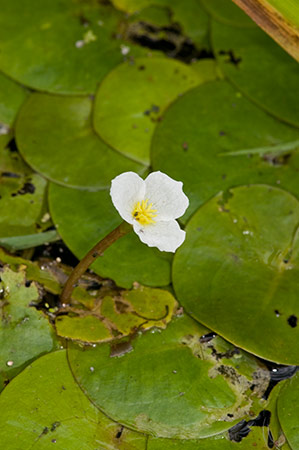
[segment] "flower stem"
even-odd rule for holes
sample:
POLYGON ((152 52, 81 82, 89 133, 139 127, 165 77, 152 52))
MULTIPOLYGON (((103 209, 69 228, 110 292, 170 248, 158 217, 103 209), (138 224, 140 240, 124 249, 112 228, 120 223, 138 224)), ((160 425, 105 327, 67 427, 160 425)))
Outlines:
POLYGON ((62 291, 60 298, 62 303, 67 303, 71 296, 73 290, 78 281, 88 268, 96 259, 98 257, 102 255, 105 250, 117 240, 132 230, 132 226, 125 222, 122 222, 119 226, 112 231, 104 238, 100 241, 90 250, 73 270, 66 283, 62 291))

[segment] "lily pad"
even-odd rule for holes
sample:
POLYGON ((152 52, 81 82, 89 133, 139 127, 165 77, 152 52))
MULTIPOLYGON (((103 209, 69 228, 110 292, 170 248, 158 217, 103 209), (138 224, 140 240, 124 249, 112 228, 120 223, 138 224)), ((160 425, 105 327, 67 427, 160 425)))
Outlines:
POLYGON ((299 126, 299 107, 298 96, 299 74, 298 63, 290 56, 264 32, 256 26, 249 29, 242 29, 225 25, 214 21, 212 25, 212 44, 222 71, 244 94, 262 108, 279 119, 297 127, 299 126))
POLYGON ((78 383, 91 400, 110 417, 126 426, 138 431, 159 437, 182 439, 200 438, 216 434, 229 428, 241 418, 254 413, 253 401, 259 403, 258 399, 268 384, 268 372, 253 358, 234 348, 220 338, 211 341, 203 336, 209 331, 185 315, 172 320, 165 330, 153 330, 137 335, 129 341, 125 341, 117 345, 130 344, 124 352, 116 354, 114 345, 104 344, 93 347, 86 347, 83 353, 76 344, 71 344, 68 350, 68 358, 73 372, 78 383), (248 388, 254 384, 253 391, 248 388), (94 367, 91 374, 90 366, 94 367))
POLYGON ((299 314, 298 295, 299 234, 298 230, 299 216, 299 201, 288 192, 265 185, 234 188, 226 193, 220 193, 200 208, 187 225, 187 239, 175 256, 173 267, 173 283, 179 301, 194 318, 221 335, 236 345, 265 359, 283 364, 298 365, 299 359, 297 318, 299 314))
POLYGON ((193 450, 197 449, 204 450, 247 450, 253 448, 257 450, 267 450, 270 448, 275 448, 283 450, 291 450, 286 442, 277 417, 277 401, 282 387, 280 383, 271 393, 269 400, 265 401, 263 407, 258 416, 247 421, 243 420, 233 427, 228 432, 204 439, 198 440, 180 440, 160 439, 149 437, 147 450, 193 450))
MULTIPOLYGON (((115 66, 123 61, 123 56, 121 50, 122 41, 114 37, 118 30, 118 24, 123 15, 108 5, 100 4, 96 1, 83 2, 76 0, 45 0, 41 9, 39 0, 17 0, 13 4, 1 0, 0 5, 1 12, 0 25, 0 43, 1 58, 0 69, 11 78, 34 89, 55 93, 66 94, 85 94, 94 93, 98 82, 115 66)), ((144 49, 131 46, 131 53, 139 56, 144 54, 144 49)))
POLYGON ((114 148, 128 156, 145 164, 149 164, 149 155, 151 140, 156 125, 161 118, 167 106, 180 95, 203 81, 199 71, 195 71, 189 66, 175 60, 160 58, 145 59, 140 57, 134 63, 128 62, 121 65, 109 73, 100 86, 96 98, 94 112, 94 126, 101 138, 114 148))
MULTIPOLYGON (((49 189, 49 201, 52 218, 63 240, 75 255, 80 259, 101 239, 120 224, 121 220, 111 201, 108 191, 90 192, 62 187, 52 183, 49 189)), ((122 238, 105 251, 104 255, 96 260, 92 267, 95 272, 105 278, 112 278, 118 286, 130 289, 135 281, 144 285, 153 286, 167 286, 170 282, 170 263, 173 257, 168 253, 160 252, 154 248, 149 248, 144 243, 143 245, 136 234, 132 232, 122 238)))
POLYGON ((235 4, 231 1, 225 0, 200 0, 201 4, 212 17, 216 20, 222 23, 230 25, 236 27, 254 27, 255 25, 248 15, 244 12, 235 4))
POLYGON ((29 167, 25 165, 18 154, 7 149, 1 149, 0 156, 0 204, 1 208, 0 227, 0 238, 16 237, 36 233, 39 228, 39 221, 43 212, 45 191, 47 184, 46 180, 37 174, 33 173, 29 167))
POLYGON ((73 317, 65 315, 57 318, 55 323, 57 332, 59 336, 62 336, 70 339, 79 340, 87 342, 100 342, 113 338, 108 328, 104 324, 104 323, 97 318, 91 315, 87 315, 82 317, 73 317))
POLYGON ((107 295, 102 298, 94 298, 93 304, 88 304, 87 309, 83 303, 84 309, 77 305, 62 310, 65 315, 58 316, 55 323, 57 332, 60 336, 70 339, 91 343, 108 341, 135 333, 139 330, 143 330, 154 327, 165 328, 167 324, 171 319, 176 309, 177 304, 174 298, 169 292, 159 289, 154 289, 141 286, 135 286, 133 290, 127 291, 111 290, 111 294, 107 295), (65 316, 66 312, 71 313, 65 316))
POLYGON ((145 437, 128 430, 111 421, 93 406, 82 392, 74 380, 68 365, 65 351, 58 351, 42 357, 28 367, 10 383, 0 396, 0 409, 6 413, 0 416, 0 435, 2 447, 8 450, 30 449, 47 450, 52 449, 93 450, 97 449, 110 450, 145 450, 145 437))
POLYGON ((152 166, 154 170, 160 170, 175 178, 184 182, 184 190, 190 200, 190 205, 183 219, 185 220, 202 204, 218 192, 229 187, 249 183, 264 183, 280 186, 299 196, 298 172, 299 168, 299 154, 295 146, 292 151, 278 153, 277 146, 299 140, 299 131, 281 123, 253 104, 225 81, 215 81, 199 86, 188 92, 170 106, 165 114, 162 122, 157 127, 152 142, 152 166), (255 153, 252 148, 269 147, 265 152, 255 153), (275 153, 271 154, 271 146, 275 146, 275 153))
POLYGON ((3 297, 0 303, 1 322, 0 323, 0 346, 1 350, 0 359, 0 382, 10 379, 23 369, 23 367, 42 354, 52 351, 55 347, 56 343, 53 330, 46 317, 39 311, 29 304, 33 302, 37 302, 39 298, 37 287, 32 283, 29 287, 25 286, 25 277, 23 272, 14 272, 7 267, 1 273, 1 290, 3 297))
POLYGON ((299 450, 299 426, 298 422, 299 408, 299 372, 295 376, 286 382, 284 387, 282 390, 278 400, 278 415, 283 431, 292 450, 299 450))
POLYGON ((33 94, 24 105, 19 114, 16 126, 16 138, 20 152, 29 165, 49 179, 61 184, 86 189, 101 189, 109 186, 112 178, 122 172, 131 170, 139 173, 145 171, 145 167, 116 152, 103 142, 93 131, 91 122, 92 100, 88 97, 78 97, 58 96, 43 94, 33 94))
POLYGON ((24 101, 27 95, 27 91, 21 86, 17 84, 8 78, 0 72, 0 145, 5 145, 11 139, 12 135, 12 129, 16 115, 21 105, 24 101))

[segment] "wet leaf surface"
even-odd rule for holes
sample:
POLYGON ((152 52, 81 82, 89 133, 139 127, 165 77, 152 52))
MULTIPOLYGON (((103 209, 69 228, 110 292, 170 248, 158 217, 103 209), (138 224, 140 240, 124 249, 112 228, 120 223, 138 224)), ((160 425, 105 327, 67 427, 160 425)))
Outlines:
POLYGON ((299 74, 298 63, 290 56, 263 31, 256 26, 252 28, 245 29, 232 27, 213 21, 211 35, 214 52, 224 73, 237 88, 260 107, 281 120, 297 127, 299 126, 299 117, 298 94, 299 74), (259 59, 259 65, 255 62, 259 59))
POLYGON ((154 170, 161 170, 175 179, 183 181, 185 191, 191 203, 184 217, 184 221, 202 204, 218 192, 233 186, 249 183, 267 183, 284 188, 299 196, 298 181, 299 158, 297 149, 279 154, 276 147, 273 155, 270 147, 298 140, 299 135, 298 131, 281 123, 262 111, 225 81, 215 81, 200 86, 187 93, 169 107, 161 123, 157 126, 152 143, 152 165, 154 170), (255 153, 252 149, 269 146, 268 153, 262 154, 255 153))
POLYGON ((17 84, 8 78, 0 72, 0 146, 7 144, 11 138, 13 133, 13 125, 18 111, 20 107, 24 101, 27 95, 27 91, 21 86, 17 84))
POLYGON ((43 94, 33 94, 21 110, 16 125, 16 132, 17 142, 23 157, 33 168, 51 180, 63 185, 93 190, 106 188, 110 185, 111 179, 120 173, 126 171, 144 172, 145 167, 116 152, 103 142, 94 132, 91 122, 92 100, 88 97, 66 97, 43 94))
POLYGON ((80 308, 80 303, 74 306, 61 307, 56 318, 55 324, 58 335, 70 339, 93 343, 111 341, 116 338, 135 334, 137 331, 155 327, 164 328, 171 319, 177 307, 175 299, 169 292, 157 289, 148 288, 141 286, 136 287, 130 291, 111 290, 110 295, 99 295, 87 303, 87 299, 82 299, 80 308))
POLYGON ((187 225, 187 239, 175 256, 173 268, 173 282, 178 299, 190 314, 199 321, 237 345, 265 359, 284 364, 296 365, 299 363, 297 318, 299 314, 297 298, 298 288, 298 235, 299 203, 295 198, 285 191, 265 185, 256 186, 252 185, 233 189, 217 195, 200 208, 187 225))
POLYGON ((299 374, 297 373, 294 377, 287 381, 284 386, 279 397, 278 402, 277 411, 278 409, 278 415, 283 431, 290 446, 292 450, 297 450, 299 447, 299 428, 298 423, 299 405, 299 374))
MULTIPOLYGON (((87 2, 62 0, 45 0, 41 9, 39 0, 19 0, 13 4, 9 4, 3 0, 0 4, 1 11, 0 30, 1 70, 15 80, 31 88, 52 93, 67 94, 90 94, 95 92, 97 84, 113 67, 122 62, 124 57, 121 51, 122 41, 113 37, 117 32, 122 15, 108 5, 100 4, 96 1, 87 2)), ((143 49, 134 49, 137 55, 144 54, 143 49)))
POLYGON ((222 23, 236 27, 244 28, 249 27, 254 27, 255 25, 253 21, 249 18, 247 14, 240 9, 237 5, 232 2, 225 1, 221 0, 201 0, 201 4, 212 17, 214 19, 221 23, 222 23))
POLYGON ((1 445, 8 450, 17 450, 21 448, 25 450, 34 449, 48 450, 53 448, 79 450, 93 450, 97 449, 110 450, 145 450, 145 437, 124 429, 120 432, 121 427, 107 418, 91 404, 75 382, 68 366, 65 351, 58 351, 42 357, 25 369, 23 373, 14 379, 0 396, 0 409, 6 413, 0 416, 0 427, 1 445), (24 393, 20 398, 20 392, 24 393))
POLYGON ((27 235, 36 233, 40 228, 39 221, 43 212, 45 191, 47 183, 45 179, 32 172, 30 168, 24 164, 20 156, 16 152, 12 152, 7 148, 0 150, 0 205, 1 209, 0 224, 0 239, 3 238, 27 235))
POLYGON ((123 352, 116 354, 109 343, 93 347, 86 347, 84 352, 74 344, 70 345, 68 352, 69 361, 77 381, 89 398, 109 416, 126 426, 155 436, 172 438, 187 439, 210 436, 228 429, 241 418, 248 415, 268 383, 268 374, 256 360, 231 346, 218 337, 215 341, 201 342, 200 338, 209 331, 186 316, 173 320, 164 331, 154 330, 135 336, 130 342, 130 347, 123 352), (250 389, 254 379, 254 389, 250 389))
POLYGON ((174 100, 188 90, 204 81, 200 74, 200 70, 195 71, 189 66, 174 60, 161 58, 144 59, 139 57, 134 63, 128 62, 121 65, 109 73, 100 86, 96 98, 94 112, 94 126, 99 135, 103 140, 122 153, 145 164, 149 164, 149 154, 152 135, 157 123, 162 119, 166 107, 174 100))
MULTIPOLYGON (((121 220, 111 201, 108 191, 89 192, 65 188, 51 183, 49 191, 49 200, 52 217, 63 240, 76 256, 81 258, 101 239, 118 226, 121 220)), ((170 254, 148 247, 140 242, 139 238, 132 232, 122 238, 107 250, 103 256, 97 259, 91 267, 96 273, 105 278, 112 278, 120 287, 129 288, 137 281, 142 284, 152 286, 167 286, 170 282, 170 262, 172 258, 170 254)))
POLYGON ((47 318, 33 307, 31 303, 38 302, 39 296, 37 288, 33 283, 26 287, 24 272, 14 272, 8 268, 4 268, 1 273, 1 290, 0 311, 1 315, 0 330, 0 346, 1 350, 0 357, 0 384, 13 377, 34 359, 45 353, 52 351, 56 345, 56 339, 52 328, 47 318))

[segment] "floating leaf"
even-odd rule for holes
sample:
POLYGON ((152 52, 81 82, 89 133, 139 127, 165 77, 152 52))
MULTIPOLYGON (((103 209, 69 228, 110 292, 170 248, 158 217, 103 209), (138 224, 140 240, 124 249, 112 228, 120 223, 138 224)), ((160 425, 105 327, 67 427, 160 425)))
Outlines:
MULTIPOLYGON (((180 0, 112 0, 112 3, 119 9, 130 13, 134 13, 133 20, 143 20, 144 12, 157 7, 169 9, 171 20, 175 30, 179 27, 184 35, 188 38, 187 46, 193 43, 200 48, 208 46, 208 40, 209 18, 205 10, 199 1, 195 0, 188 0, 184 2, 180 0)), ((164 27, 159 31, 162 33, 166 31, 166 37, 170 29, 166 30, 168 23, 163 23, 164 27)), ((150 18, 147 16, 147 21, 151 22, 150 18)), ((159 39, 159 33, 156 38, 159 39)))
POLYGON ((240 28, 249 27, 255 27, 254 23, 242 10, 231 1, 215 0, 201 0, 201 4, 214 19, 222 23, 230 25, 236 27, 242 27, 240 28))
POLYGON ((287 192, 270 186, 261 186, 241 187, 217 195, 200 208, 187 225, 187 239, 175 256, 173 268, 173 281, 175 290, 179 300, 188 312, 196 319, 235 344, 265 359, 274 361, 278 363, 294 365, 299 364, 299 350, 297 344, 299 333, 296 320, 299 316, 298 293, 299 236, 298 228, 299 218, 299 202, 287 192))
POLYGON ((227 432, 213 437, 199 440, 177 440, 149 438, 148 443, 147 450, 193 450, 197 449, 206 450, 247 450, 253 448, 257 450, 267 450, 275 445, 282 450, 290 450, 289 446, 285 443, 285 439, 281 431, 280 425, 278 421, 276 409, 277 405, 277 399, 280 393, 281 385, 277 385, 273 390, 268 401, 264 403, 263 407, 257 417, 241 421, 227 432))
POLYGON ((108 328, 104 325, 102 321, 95 317, 91 315, 87 315, 82 317, 73 317, 64 315, 58 317, 55 322, 58 335, 65 337, 69 339, 79 340, 87 342, 99 342, 107 340, 113 338, 108 328))
POLYGON ((299 168, 299 152, 294 150, 280 156, 274 155, 243 155, 223 156, 229 153, 254 148, 275 146, 298 140, 299 136, 298 131, 275 120, 236 91, 225 81, 215 81, 198 87, 187 93, 169 107, 161 123, 157 126, 152 145, 152 165, 154 170, 161 170, 175 179, 183 181, 184 189, 190 200, 191 204, 184 217, 186 220, 202 204, 221 190, 225 190, 229 187, 249 183, 265 183, 280 186, 299 196, 298 172, 299 168))
POLYGON ((1 208, 0 227, 0 237, 3 238, 21 236, 36 233, 38 229, 38 223, 44 207, 44 198, 46 186, 46 180, 31 171, 29 167, 24 164, 19 155, 15 152, 10 152, 8 148, 0 151, 0 204, 1 208))
POLYGON ((149 164, 149 154, 152 135, 157 123, 163 116, 165 108, 180 95, 203 81, 199 71, 195 71, 189 66, 175 60, 160 58, 149 59, 141 58, 136 60, 133 65, 130 61, 123 64, 111 71, 101 84, 97 93, 94 111, 94 125, 95 129, 103 140, 122 153, 145 164, 149 164))
POLYGON ((212 25, 212 44, 221 69, 228 78, 247 96, 259 106, 279 119, 297 127, 299 126, 299 109, 298 94, 299 74, 298 63, 290 56, 263 31, 257 27, 244 29, 229 26, 214 21, 212 25))
MULTIPOLYGON (((25 85, 35 89, 53 93, 68 94, 85 94, 94 93, 98 82, 115 66, 123 61, 121 50, 122 41, 113 37, 118 31, 118 23, 123 16, 109 5, 100 4, 96 1, 85 2, 64 0, 44 0, 41 9, 39 0, 17 0, 14 4, 1 0, 0 5, 1 12, 0 25, 0 43, 1 58, 0 69, 12 78, 25 85)), ((131 46, 131 54, 144 55, 144 50, 131 46)))
POLYGON ((21 109, 16 126, 16 134, 18 146, 25 160, 36 170, 48 178, 61 184, 81 188, 101 189, 109 186, 112 178, 122 172, 128 171, 143 172, 145 168, 120 154, 109 147, 96 135, 92 128, 91 121, 92 100, 87 97, 66 97, 43 94, 33 94, 21 109))
POLYGON ((256 403, 268 384, 268 372, 253 358, 228 344, 220 338, 206 337, 207 330, 188 317, 185 316, 172 320, 165 330, 152 330, 136 336, 132 339, 114 345, 104 344, 93 347, 86 347, 84 352, 74 344, 69 347, 68 356, 71 367, 77 381, 88 397, 110 417, 133 429, 159 437, 187 439, 210 436, 228 429, 242 417, 247 417, 248 413, 252 414, 253 398, 256 403), (253 391, 249 389, 255 379, 253 391), (115 352, 118 345, 120 352, 115 352), (91 365, 94 369, 90 372, 91 365), (122 351, 126 343, 126 349, 122 351))
MULTIPOLYGON (((111 201, 109 193, 105 190, 97 192, 90 192, 62 187, 51 183, 49 191, 49 200, 52 217, 63 240, 75 255, 80 259, 101 239, 120 224, 120 218, 111 201)), ((137 235, 132 232, 122 238, 105 251, 104 255, 96 260, 92 267, 95 272, 105 278, 112 278, 120 287, 131 288, 135 281, 145 285, 154 286, 167 286, 170 282, 170 267, 171 255, 148 247, 140 241, 137 235)))
POLYGON ((93 298, 93 302, 86 303, 85 298, 81 303, 82 307, 75 304, 74 307, 62 308, 63 315, 58 315, 55 322, 57 333, 61 336, 71 339, 90 343, 95 342, 102 342, 134 334, 138 330, 142 330, 155 327, 164 328, 171 319, 177 306, 175 299, 169 292, 163 290, 148 288, 141 286, 136 286, 133 290, 127 291, 111 290, 110 295, 106 295, 102 298, 99 296, 93 298), (69 315, 65 315, 68 311, 69 315))
POLYGON ((37 287, 32 283, 29 287, 25 286, 25 278, 23 272, 14 272, 6 267, 1 274, 1 291, 4 296, 0 304, 1 321, 0 324, 0 346, 1 350, 0 359, 0 385, 2 377, 3 380, 9 379, 16 375, 27 364, 42 354, 53 350, 56 342, 52 328, 48 321, 41 312, 30 306, 32 302, 37 302, 39 298, 37 287))
POLYGON ((27 91, 25 89, 8 78, 0 72, 0 145, 6 145, 12 137, 12 129, 16 115, 21 105, 24 101, 27 95, 27 91))
POLYGON ((6 413, 0 416, 0 429, 1 445, 7 450, 31 449, 48 450, 53 448, 79 450, 93 450, 97 449, 110 450, 145 450, 145 437, 123 428, 110 420, 91 404, 75 382, 67 363, 65 351, 58 351, 42 357, 28 367, 8 385, 0 397, 0 409, 6 413))
POLYGON ((299 426, 298 422, 299 408, 299 372, 294 377, 287 381, 284 386, 278 399, 278 404, 277 408, 279 420, 281 424, 283 431, 290 446, 292 450, 299 450, 299 426))

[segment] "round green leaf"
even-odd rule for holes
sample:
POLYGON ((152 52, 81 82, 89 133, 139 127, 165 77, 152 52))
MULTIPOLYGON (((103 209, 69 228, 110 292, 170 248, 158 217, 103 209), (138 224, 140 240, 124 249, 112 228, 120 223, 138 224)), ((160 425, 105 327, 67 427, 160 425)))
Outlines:
POLYGON ((295 376, 286 382, 284 387, 281 392, 281 394, 278 399, 278 408, 277 406, 278 415, 283 431, 292 450, 299 450, 299 426, 298 422, 299 410, 299 372, 295 376))
POLYGON ((111 71, 101 84, 97 93, 94 112, 94 125, 95 129, 103 140, 122 153, 145 164, 149 164, 149 154, 151 139, 157 123, 161 118, 166 107, 181 94, 203 81, 200 76, 199 71, 195 71, 189 66, 171 59, 155 58, 151 59, 139 58, 133 64, 129 62, 123 64, 111 71))
POLYGON ((238 6, 231 1, 215 0, 201 0, 201 3, 203 6, 212 17, 218 21, 236 27, 254 27, 254 23, 248 15, 238 6))
POLYGON ((53 330, 46 317, 39 311, 34 308, 30 303, 37 303, 39 299, 37 287, 33 284, 28 287, 25 286, 25 277, 23 272, 14 272, 6 267, 1 274, 1 291, 4 295, 0 309, 1 316, 0 327, 0 386, 2 380, 10 379, 18 373, 27 364, 42 354, 53 350, 55 346, 55 340, 53 330))
MULTIPOLYGON (((66 188, 51 183, 49 191, 49 201, 52 218, 58 229, 59 233, 66 244, 80 260, 99 240, 103 238, 119 224, 121 220, 111 201, 108 191, 91 192, 66 188)), ((103 277, 112 278, 120 287, 130 288, 135 281, 150 286, 164 286, 170 284, 170 267, 171 255, 154 248, 150 248, 141 242, 136 234, 132 232, 122 238, 105 251, 104 255, 96 260, 92 267, 94 271, 103 277)))
POLYGON ((116 152, 105 144, 95 133, 92 128, 91 121, 92 100, 88 97, 71 97, 42 94, 32 94, 21 110, 16 125, 16 137, 19 149, 28 164, 48 178, 60 184, 84 188, 101 189, 110 185, 111 179, 120 173, 131 170, 139 173, 144 171, 144 167, 116 152))
MULTIPOLYGON (((159 25, 157 22, 157 7, 162 8, 168 8, 172 24, 176 26, 176 29, 178 24, 183 35, 188 37, 190 45, 190 41, 200 48, 205 48, 209 45, 208 41, 209 23, 209 17, 199 1, 197 0, 187 0, 183 2, 180 0, 112 0, 112 3, 118 8, 130 13, 134 13, 134 17, 131 17, 131 20, 145 20, 146 22, 153 23, 149 14, 149 11, 155 11, 154 17, 154 24, 159 25)), ((167 24, 164 18, 164 23, 160 24, 162 37, 166 30, 161 26, 167 27, 168 23, 167 24)))
POLYGON ((42 357, 27 368, 7 386, 0 397, 0 409, 6 412, 0 416, 0 432, 1 444, 5 450, 36 450, 64 449, 75 450, 93 450, 97 449, 110 450, 145 450, 145 437, 121 428, 106 417, 92 405, 75 382, 67 363, 65 351, 59 351, 42 357))
POLYGON ((70 339, 78 340, 86 342, 100 342, 113 338, 109 330, 100 319, 91 315, 74 317, 66 315, 56 317, 55 323, 57 334, 60 336, 70 339))
POLYGON ((298 96, 299 74, 298 63, 289 55, 262 30, 257 27, 246 29, 235 28, 215 21, 212 25, 212 44, 220 66, 226 76, 247 96, 259 106, 283 121, 295 126, 299 127, 299 107, 298 96))
POLYGON ((33 173, 28 166, 24 164, 17 152, 12 152, 8 148, 0 150, 0 205, 1 209, 0 222, 0 238, 14 237, 28 235, 38 232, 38 223, 43 211, 45 191, 47 184, 46 180, 37 174, 33 173))
POLYGON ((248 434, 242 432, 242 428, 246 431, 246 423, 243 419, 243 428, 240 420, 240 431, 235 433, 234 437, 239 439, 239 441, 232 440, 233 434, 227 433, 217 435, 212 437, 199 440, 180 440, 160 439, 149 437, 147 450, 194 450, 198 449, 203 450, 246 450, 250 449, 261 450, 267 450, 274 447, 270 447, 274 440, 277 449, 286 450, 291 450, 285 440, 277 416, 277 400, 281 391, 282 383, 280 383, 271 392, 269 400, 265 401, 262 409, 259 414, 267 411, 269 415, 269 424, 264 421, 260 420, 258 425, 251 425, 253 417, 249 420, 247 420, 248 434))
POLYGON ((84 353, 74 343, 69 347, 68 356, 71 367, 76 379, 83 390, 94 403, 110 417, 133 429, 159 437, 186 439, 199 438, 216 434, 227 429, 251 411, 253 398, 261 394, 268 384, 268 373, 251 357, 234 348, 220 338, 209 340, 202 337, 209 331, 186 316, 181 316, 170 323, 165 330, 152 330, 146 333, 136 335, 129 341, 115 342, 113 346, 103 344, 93 347, 86 347, 84 353), (115 347, 124 348, 126 342, 126 351, 115 353, 115 347), (253 392, 249 389, 255 378, 253 392), (91 365, 94 369, 90 372, 91 365))
POLYGON ((184 217, 186 219, 202 204, 218 192, 229 187, 249 183, 264 183, 278 185, 289 190, 295 195, 299 195, 298 173, 299 167, 299 154, 294 144, 292 151, 285 152, 283 144, 299 140, 298 131, 277 121, 249 101, 236 91, 225 81, 216 81, 199 86, 186 94, 170 106, 161 123, 157 126, 152 145, 152 165, 154 170, 161 170, 175 179, 183 181, 184 189, 190 200, 190 205, 184 217), (263 150, 259 147, 270 147, 263 150), (282 145, 281 153, 278 149, 282 145))
MULTIPOLYGON (((66 94, 83 94, 94 93, 98 82, 116 65, 122 62, 124 58, 121 51, 122 41, 113 37, 117 31, 118 23, 122 15, 109 5, 100 4, 96 1, 85 2, 64 0, 44 0, 41 8, 39 0, 16 0, 14 4, 1 0, 0 5, 1 12, 0 23, 0 48, 1 56, 0 69, 15 80, 34 89, 55 93, 66 94)), ((136 55, 144 54, 143 49, 136 49, 136 55)))
POLYGON ((298 293, 299 235, 298 229, 299 215, 299 202, 287 192, 270 186, 261 185, 257 186, 235 188, 225 193, 221 193, 203 205, 188 223, 186 240, 175 256, 173 267, 173 284, 179 300, 192 316, 236 345, 264 358, 278 363, 295 365, 299 363, 299 350, 296 344, 299 336, 299 328, 296 321, 299 316, 298 293))
POLYGON ((0 144, 5 145, 11 139, 12 135, 12 127, 17 113, 21 105, 24 101, 27 95, 27 91, 25 89, 8 78, 0 72, 0 144))

